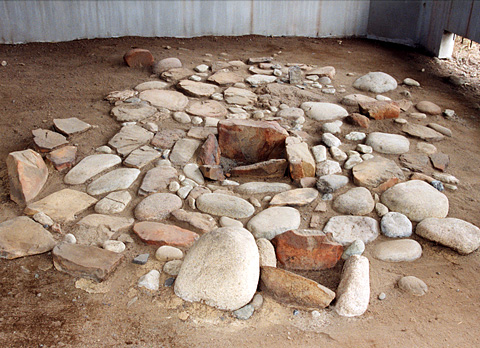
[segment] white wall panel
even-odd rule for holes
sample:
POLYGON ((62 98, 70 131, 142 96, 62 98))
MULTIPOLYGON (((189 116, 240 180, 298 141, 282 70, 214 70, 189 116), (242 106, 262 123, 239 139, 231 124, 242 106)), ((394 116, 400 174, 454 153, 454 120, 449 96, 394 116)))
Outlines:
POLYGON ((102 0, 95 1, 77 0, 68 1, 50 0, 27 1, 23 0, 0 0, 0 43, 16 43, 46 41, 50 42, 65 41, 82 38, 99 38, 124 36, 167 37, 190 37, 208 35, 241 35, 252 34, 282 36, 313 36, 324 37, 365 36, 368 17, 369 0, 359 1, 299 0, 186 0, 138 1, 102 0))

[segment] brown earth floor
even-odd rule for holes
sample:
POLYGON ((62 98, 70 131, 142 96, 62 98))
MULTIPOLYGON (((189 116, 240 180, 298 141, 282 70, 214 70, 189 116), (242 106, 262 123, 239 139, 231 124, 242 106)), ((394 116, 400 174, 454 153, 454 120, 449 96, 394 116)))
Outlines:
MULTIPOLYGON (((51 255, 47 254, 10 261, 0 260, 0 347, 291 347, 469 347, 480 346, 478 317, 480 298, 479 282, 480 262, 479 251, 463 257, 448 249, 414 236, 424 248, 422 259, 409 263, 387 263, 376 260, 366 251, 371 263, 371 296, 369 309, 363 316, 351 319, 340 317, 331 309, 321 310, 316 318, 307 310, 293 316, 294 308, 278 303, 266 295, 264 306, 247 321, 236 321, 230 314, 203 305, 186 303, 176 297, 170 287, 153 294, 135 288, 138 278, 146 272, 146 268, 125 261, 116 273, 104 284, 106 293, 88 293, 76 287, 75 279, 52 268, 51 255), (394 284, 402 275, 413 275, 425 280, 430 290, 424 297, 414 297, 401 292, 394 284), (376 298, 381 291, 388 296, 382 302, 376 298), (190 315, 186 321, 179 320, 179 313, 190 315)), ((9 152, 24 149, 31 145, 31 131, 37 127, 50 128, 54 118, 77 117, 99 127, 71 139, 79 146, 79 158, 92 153, 95 148, 106 143, 120 127, 108 114, 110 106, 102 99, 109 91, 127 89, 150 79, 149 70, 127 68, 122 61, 122 55, 131 47, 149 48, 157 59, 173 56, 179 57, 187 67, 195 67, 210 52, 216 60, 225 51, 229 60, 268 55, 281 51, 278 61, 335 66, 338 72, 333 84, 346 86, 347 94, 357 92, 350 86, 355 78, 370 71, 385 71, 400 81, 409 76, 420 82, 423 87, 414 89, 401 86, 387 95, 394 99, 401 99, 400 91, 408 89, 412 92, 412 101, 429 100, 445 108, 455 109, 460 118, 457 122, 447 121, 440 116, 430 119, 452 129, 455 136, 437 144, 438 149, 451 157, 449 172, 462 180, 457 192, 446 192, 450 202, 450 216, 464 219, 480 226, 480 178, 479 174, 480 146, 479 110, 473 107, 479 101, 478 86, 455 87, 446 83, 443 77, 449 74, 442 64, 409 48, 362 40, 323 40, 307 38, 271 38, 250 36, 237 38, 156 39, 132 38, 89 40, 50 44, 0 45, 0 58, 9 64, 0 69, 0 222, 21 214, 21 209, 9 200, 8 180, 5 159, 9 152), (355 72, 355 77, 346 76, 346 72, 355 72)), ((313 272, 307 275, 334 289, 338 283, 341 264, 327 272, 313 272)), ((48 186, 41 192, 41 198, 63 187, 60 174, 51 172, 48 186)), ((126 253, 126 261, 142 252, 154 253, 155 247, 146 247, 137 241, 126 253)), ((373 123, 371 130, 400 133, 398 125, 387 121, 373 123)), ((329 99, 338 102, 342 97, 338 95, 329 99)), ((154 262, 147 264, 150 269, 156 266, 154 262)), ((348 132, 354 127, 344 126, 348 132)), ((103 290, 94 286, 96 292, 103 290)))

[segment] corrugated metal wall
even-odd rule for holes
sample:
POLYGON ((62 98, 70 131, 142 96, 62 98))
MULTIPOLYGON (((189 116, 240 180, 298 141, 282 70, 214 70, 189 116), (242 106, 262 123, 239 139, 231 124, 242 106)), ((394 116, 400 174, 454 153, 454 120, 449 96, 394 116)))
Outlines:
POLYGON ((115 0, 93 1, 17 1, 0 0, 0 43, 47 42, 67 41, 82 38, 117 37, 124 36, 167 37, 190 37, 208 35, 242 35, 246 34, 331 37, 366 36, 370 0, 358 1, 287 0, 240 0, 236 1, 222 0, 122 1, 115 0))

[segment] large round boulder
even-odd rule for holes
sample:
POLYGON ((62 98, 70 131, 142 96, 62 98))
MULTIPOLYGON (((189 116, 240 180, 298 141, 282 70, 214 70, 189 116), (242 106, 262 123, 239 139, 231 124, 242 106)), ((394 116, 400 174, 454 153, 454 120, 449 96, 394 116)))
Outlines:
POLYGON ((202 302, 214 307, 225 310, 236 310, 248 304, 255 294, 259 279, 259 255, 257 246, 251 233, 243 228, 227 227, 222 227, 203 235, 187 253, 175 283, 174 290, 177 296, 187 301, 194 302, 202 302))

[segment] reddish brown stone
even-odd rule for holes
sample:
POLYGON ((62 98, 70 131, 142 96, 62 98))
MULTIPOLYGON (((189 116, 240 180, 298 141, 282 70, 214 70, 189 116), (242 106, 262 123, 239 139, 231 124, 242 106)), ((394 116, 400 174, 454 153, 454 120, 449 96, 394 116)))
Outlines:
POLYGON ((99 281, 104 280, 109 274, 113 272, 120 263, 124 255, 100 248, 94 246, 86 245, 63 243, 59 243, 52 251, 54 265, 57 270, 65 272, 73 276, 93 279, 99 281))
POLYGON ((275 298, 281 301, 308 308, 324 308, 328 306, 335 297, 335 293, 329 289, 312 280, 276 267, 261 266, 260 289, 269 293, 275 298))
POLYGON ((379 120, 387 119, 398 118, 400 113, 400 108, 395 102, 391 101, 376 101, 374 102, 359 102, 359 108, 361 114, 366 115, 374 119, 379 120))
POLYGON ((221 181, 225 180, 225 176, 222 167, 219 165, 200 165, 199 168, 205 178, 207 178, 211 180, 221 181))
POLYGON ((156 133, 151 141, 151 145, 163 149, 169 149, 173 147, 177 140, 186 136, 186 132, 180 129, 165 129, 156 133))
POLYGON ((189 247, 200 237, 196 233, 173 225, 169 225, 157 222, 151 222, 144 221, 135 224, 133 228, 134 231, 141 240, 148 244, 157 245, 159 246, 166 245, 177 247, 189 247))
POLYGON ((420 173, 413 173, 413 174, 410 178, 410 180, 419 180, 427 182, 428 183, 430 183, 435 180, 431 177, 427 175, 420 173))
POLYGON ((289 171, 290 175, 293 180, 299 180, 304 177, 314 177, 316 170, 316 165, 315 160, 310 152, 308 144, 295 137, 288 137, 286 140, 286 151, 287 157, 289 164, 289 171))
POLYGON ((329 235, 302 235, 293 231, 288 231, 275 237, 272 242, 275 247, 277 259, 286 269, 307 270, 320 270, 334 267, 340 258, 343 252, 343 246, 333 241, 329 235))
POLYGON ((376 192, 381 193, 385 192, 387 190, 397 184, 400 180, 397 177, 393 177, 384 182, 375 189, 376 192))
POLYGON ((450 159, 448 155, 443 153, 437 152, 439 153, 432 154, 430 155, 430 159, 434 168, 443 171, 445 171, 449 164, 450 159))
POLYGON ((13 152, 8 155, 7 160, 7 165, 10 187, 10 198, 19 205, 23 205, 36 197, 43 187, 47 180, 48 176, 48 170, 41 156, 36 152, 30 149, 28 150, 13 152))
POLYGON ((273 159, 284 158, 285 154, 285 140, 288 136, 288 132, 276 122, 244 120, 223 120, 218 123, 218 140, 222 156, 244 163, 250 164, 273 159))
POLYGON ((249 165, 234 167, 230 172, 231 176, 237 177, 242 176, 258 177, 269 178, 279 178, 284 176, 287 168, 288 164, 287 160, 283 159, 271 159, 273 160, 264 161, 249 165))
POLYGON ((369 124, 370 120, 365 116, 357 113, 354 113, 349 116, 349 121, 354 125, 367 129, 369 128, 369 124))
POLYGON ((59 149, 55 150, 51 152, 46 155, 47 160, 59 171, 62 171, 71 168, 75 163, 77 148, 76 146, 66 146, 59 149))
POLYGON ((209 134, 206 140, 202 146, 201 146, 198 154, 198 158, 201 164, 206 165, 220 165, 220 156, 221 154, 217 139, 214 134, 209 134))
POLYGON ((126 64, 130 67, 148 67, 154 64, 154 58, 150 51, 145 49, 135 48, 126 52, 123 58, 126 64))

